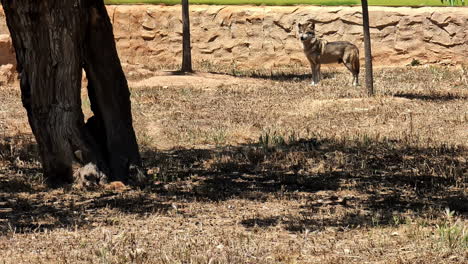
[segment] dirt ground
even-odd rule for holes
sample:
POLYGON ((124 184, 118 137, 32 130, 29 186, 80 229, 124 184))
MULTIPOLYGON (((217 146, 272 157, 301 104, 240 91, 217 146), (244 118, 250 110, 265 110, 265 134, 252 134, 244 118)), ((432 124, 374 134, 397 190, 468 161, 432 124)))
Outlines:
MULTIPOLYGON (((44 184, 36 147, 21 104, 19 88, 14 85, 0 86, 0 263, 361 263, 466 263, 468 259, 468 79, 467 68, 430 66, 381 68, 375 70, 376 97, 365 97, 364 87, 352 87, 350 74, 337 67, 325 68, 323 82, 317 87, 310 86, 307 69, 279 69, 267 72, 198 66, 196 74, 184 75, 149 67, 129 76, 134 124, 149 182, 143 186, 128 186, 124 189, 86 191, 69 188, 50 190, 44 184)), ((90 117, 89 101, 83 88, 83 107, 86 117, 90 117)))

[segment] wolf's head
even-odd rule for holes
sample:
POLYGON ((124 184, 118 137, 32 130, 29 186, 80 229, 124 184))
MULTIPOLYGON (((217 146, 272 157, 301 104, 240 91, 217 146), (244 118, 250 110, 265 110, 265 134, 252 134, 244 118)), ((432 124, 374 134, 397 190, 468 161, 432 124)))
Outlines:
POLYGON ((303 42, 310 41, 314 39, 315 39, 315 22, 314 24, 313 20, 310 19, 302 23, 298 23, 298 35, 299 39, 303 42))

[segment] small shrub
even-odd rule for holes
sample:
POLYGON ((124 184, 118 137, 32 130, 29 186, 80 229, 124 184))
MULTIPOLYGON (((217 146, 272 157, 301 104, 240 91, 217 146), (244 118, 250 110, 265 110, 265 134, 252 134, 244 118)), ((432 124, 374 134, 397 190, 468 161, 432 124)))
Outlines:
POLYGON ((413 58, 410 64, 412 66, 420 66, 421 64, 419 60, 413 58))
POLYGON ((444 244, 450 249, 464 248, 464 249, 468 248, 468 231, 466 225, 459 219, 455 220, 454 211, 452 211, 448 208, 446 208, 445 213, 445 220, 441 225, 436 225, 439 236, 442 243, 444 244))

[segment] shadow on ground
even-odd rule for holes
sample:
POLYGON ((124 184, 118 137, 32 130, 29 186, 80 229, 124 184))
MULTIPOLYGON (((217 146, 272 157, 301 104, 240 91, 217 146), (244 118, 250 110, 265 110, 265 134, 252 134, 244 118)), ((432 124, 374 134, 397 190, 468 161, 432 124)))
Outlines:
POLYGON ((291 142, 273 145, 267 144, 253 144, 237 146, 226 146, 204 149, 176 149, 158 152, 148 149, 142 152, 145 168, 149 173, 150 184, 142 190, 136 188, 119 193, 109 191, 83 192, 71 190, 49 190, 42 184, 39 161, 35 160, 37 152, 32 141, 11 138, 3 140, 0 146, 0 231, 33 232, 48 229, 74 227, 91 227, 97 224, 110 225, 114 219, 112 209, 124 214, 144 215, 157 213, 165 214, 172 210, 172 203, 220 202, 232 199, 244 199, 262 202, 272 198, 296 199, 301 195, 307 197, 307 203, 300 208, 299 216, 287 215, 274 217, 245 219, 242 223, 246 228, 255 226, 266 227, 282 223, 292 232, 328 226, 343 227, 363 226, 377 222, 381 225, 391 224, 395 217, 411 211, 421 214, 447 206, 461 214, 468 215, 466 191, 468 170, 467 160, 468 150, 464 147, 439 146, 435 147, 418 147, 405 141, 360 139, 352 140, 339 140, 323 138, 298 139, 291 142), (315 215, 322 210, 345 212, 335 217, 317 219, 315 215), (344 190, 348 190, 349 195, 334 195, 344 190))
POLYGON ((147 167, 158 166, 162 169, 157 176, 162 179, 199 181, 194 187, 189 189, 178 189, 167 192, 192 201, 223 201, 231 199, 247 199, 262 202, 272 196, 290 199, 299 199, 301 193, 308 193, 308 203, 300 208, 300 216, 287 215, 263 218, 246 219, 241 223, 248 228, 253 226, 262 227, 274 226, 281 222, 291 233, 324 226, 348 227, 395 224, 395 219, 404 218, 405 213, 412 212, 422 215, 438 212, 448 207, 460 214, 468 216, 468 200, 466 196, 468 165, 466 161, 467 149, 463 147, 440 146, 436 147, 418 147, 407 142, 390 140, 374 141, 368 139, 358 140, 302 139, 291 143, 272 147, 258 145, 248 145, 215 149, 189 149, 175 150, 163 153, 145 152, 147 167), (315 217, 323 210, 333 213, 338 211, 342 213, 327 218, 315 217), (349 189, 350 196, 337 197, 334 193, 349 189))
POLYGON ((445 93, 435 93, 435 92, 431 94, 411 93, 407 92, 400 92, 393 95, 396 97, 404 98, 414 100, 430 101, 439 102, 447 101, 464 100, 468 99, 468 97, 463 95, 449 93, 443 92, 445 93))
MULTIPOLYGON (((218 71, 209 71, 209 73, 214 74, 225 74, 236 77, 246 77, 255 79, 259 79, 272 81, 289 82, 301 82, 305 80, 311 80, 311 73, 302 71, 304 70, 290 70, 290 72, 286 71, 274 71, 270 72, 266 71, 251 71, 233 70, 222 73, 218 71)), ((327 69, 329 70, 322 70, 321 75, 322 79, 331 79, 337 77, 335 76, 341 72, 333 70, 327 69)))

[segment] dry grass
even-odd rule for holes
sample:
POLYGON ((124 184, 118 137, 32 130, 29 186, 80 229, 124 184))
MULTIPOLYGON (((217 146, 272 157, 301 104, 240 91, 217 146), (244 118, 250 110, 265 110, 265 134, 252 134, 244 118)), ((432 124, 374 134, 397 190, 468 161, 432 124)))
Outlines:
MULTIPOLYGON (((231 75, 197 74, 190 76, 150 76, 157 66, 149 67, 149 80, 141 81, 137 75, 131 78, 135 127, 146 167, 152 183, 143 189, 134 188, 121 192, 104 191, 88 192, 67 189, 49 190, 44 186, 36 149, 20 101, 19 88, 1 87, 0 130, 0 263, 462 263, 468 261, 468 203, 467 199, 468 167, 468 85, 466 69, 434 67, 384 68, 376 70, 377 97, 365 99, 363 89, 350 86, 351 76, 339 68, 325 70, 326 78, 319 87, 308 87, 307 70, 302 68, 280 69, 270 72, 222 68, 205 62, 197 66, 200 71, 224 72, 231 75)), ((89 104, 84 100, 85 113, 89 114, 89 104)))

